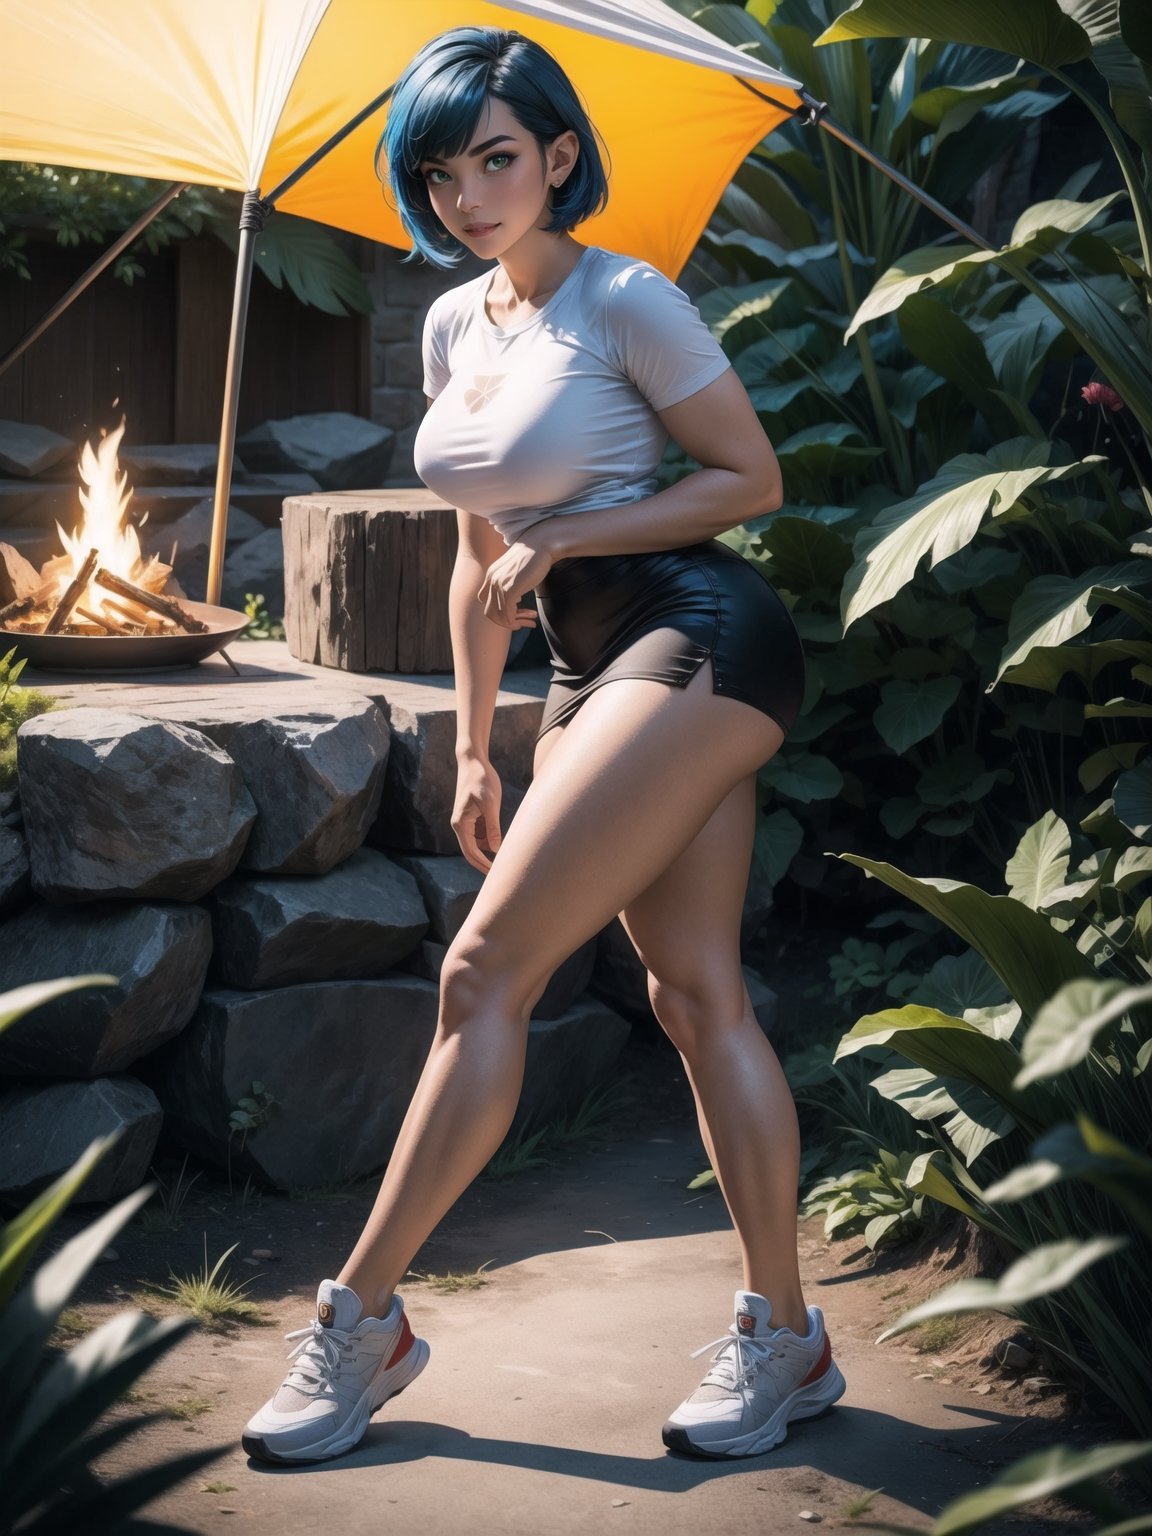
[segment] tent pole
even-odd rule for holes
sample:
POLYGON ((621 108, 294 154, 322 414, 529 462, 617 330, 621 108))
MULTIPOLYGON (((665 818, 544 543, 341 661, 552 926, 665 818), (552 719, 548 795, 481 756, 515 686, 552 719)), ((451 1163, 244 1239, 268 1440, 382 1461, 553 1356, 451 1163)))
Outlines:
POLYGON ((235 278, 214 499, 206 599, 209 604, 219 604, 226 537, 228 504, 230 494, 238 412, 240 383, 255 246, 271 208, 256 190, 245 192, 240 222, 240 239, 235 278))
POLYGON ((175 183, 170 185, 157 201, 140 216, 97 260, 13 347, 0 358, 0 375, 27 350, 123 250, 128 247, 171 201, 188 187, 189 183, 175 183))
POLYGON ((993 251, 997 249, 982 237, 977 231, 955 215, 946 207, 888 162, 825 117, 820 115, 817 123, 820 128, 853 150, 891 179, 904 191, 915 198, 939 218, 950 225, 966 240, 984 251, 993 251))

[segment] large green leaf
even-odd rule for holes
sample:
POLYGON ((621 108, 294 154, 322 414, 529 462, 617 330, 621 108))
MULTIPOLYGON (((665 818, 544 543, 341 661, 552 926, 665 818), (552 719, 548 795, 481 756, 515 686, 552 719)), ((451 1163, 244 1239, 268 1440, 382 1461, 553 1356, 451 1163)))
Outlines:
POLYGON ((998 1280, 975 1279, 958 1282, 906 1312, 877 1338, 877 1343, 931 1318, 987 1310, 1002 1311, 1011 1314, 1022 1304, 1053 1293, 1072 1283, 1085 1269, 1125 1247, 1129 1239, 1113 1237, 1097 1237, 1084 1242, 1072 1239, 1043 1244, 1030 1250, 1012 1264, 998 1280))
POLYGON ((843 777, 839 769, 825 756, 803 752, 797 754, 779 755, 759 771, 760 782, 802 803, 809 803, 814 800, 833 798, 843 789, 843 777))
POLYGON ((789 590, 800 593, 823 587, 837 589, 852 561, 851 549, 844 538, 819 521, 776 513, 770 517, 759 536, 761 546, 770 555, 773 575, 789 590))
POLYGON ((1116 817, 1136 836, 1145 842, 1152 842, 1152 758, 1121 774, 1116 781, 1113 791, 1116 817))
MULTIPOLYGON (((1152 1442, 1131 1442, 1100 1445, 1084 1450, 1063 1446, 1051 1447, 1018 1460, 981 1487, 950 1502, 940 1514, 931 1529, 931 1536, 961 1536, 1028 1504, 1061 1496, 1079 1504, 1076 1492, 1087 1480, 1100 1477, 1152 1455, 1152 1442)), ((1130 1536, 1140 1530, 1149 1530, 1149 1516, 1143 1516, 1125 1524, 1130 1536)), ((1117 1536, 1123 1527, 1111 1527, 1112 1536, 1117 1536)), ((1110 1535, 1097 1527, 1097 1536, 1110 1535)))
MULTIPOLYGON (((286 286, 302 303, 340 317, 352 313, 372 313, 375 306, 362 272, 334 240, 332 231, 325 226, 290 214, 277 213, 257 236, 254 263, 278 290, 286 286)), ((215 233, 236 253, 239 248, 239 230, 223 218, 214 222, 215 233)))
POLYGON ((982 251, 967 245, 931 246, 902 254, 898 260, 882 275, 856 311, 844 335, 847 342, 860 326, 898 309, 907 297, 929 288, 956 283, 987 264, 1008 256, 1025 262, 1042 253, 1055 249, 1066 237, 1086 227, 1123 194, 1115 192, 1087 203, 1056 199, 1032 205, 1018 219, 1010 241, 997 251, 982 251))
POLYGON ((1091 43, 1082 28, 1064 14, 1056 0, 1032 0, 1027 4, 1004 5, 997 0, 858 0, 815 40, 816 46, 857 38, 880 37, 926 37, 938 41, 992 48, 1048 66, 1057 66, 1088 57, 1091 43))
POLYGON ((803 829, 791 811, 784 807, 780 807, 758 821, 753 852, 753 866, 757 873, 772 886, 782 879, 803 842, 803 829))
POLYGON ((1117 640, 1047 647, 1034 645, 1020 662, 1014 665, 1005 681, 1055 694, 1064 675, 1071 673, 1083 683, 1086 691, 1091 692, 1097 678, 1105 668, 1121 660, 1137 659, 1152 665, 1152 645, 1147 642, 1117 640))
POLYGON ((1054 811, 1049 810, 1023 834, 1006 868, 1010 896, 1034 910, 1042 910, 1046 896, 1066 883, 1071 847, 1071 837, 1068 827, 1054 811))
MULTIPOLYGON (((1152 560, 1142 558, 1107 567, 1097 566, 1073 576, 1047 575, 1036 577, 1026 585, 1013 606, 1009 622, 1008 639, 1001 656, 996 675, 988 686, 989 692, 1012 669, 1020 665, 1034 647, 1059 647, 1087 628, 1095 611, 1103 604, 1113 603, 1113 594, 1123 595, 1126 588, 1152 584, 1152 560)), ((1018 678, 1013 674, 1006 680, 1016 682, 1018 678)))
POLYGON ((1079 979, 1065 984, 1038 1012, 1021 1043, 1021 1055, 1024 1065, 1014 1080, 1014 1087, 1023 1088, 1037 1081, 1056 1076, 1081 1062, 1093 1048, 1096 1037, 1102 1030, 1133 1010, 1152 1006, 1152 986, 1130 987, 1118 981, 1079 979))
POLYGON ((1033 1143, 1030 1162, 1016 1168, 985 1190, 985 1198, 990 1204, 1011 1203, 1029 1198, 1066 1178, 1079 1178, 1106 1192, 1146 1237, 1152 1240, 1152 1160, 1103 1130, 1081 1112, 1074 1124, 1060 1124, 1033 1143))
POLYGON ((952 880, 914 878, 890 865, 853 854, 842 854, 838 857, 865 870, 942 921, 982 955, 1020 1005, 1024 1016, 1033 1018, 1051 995, 1065 982, 1084 977, 1095 979, 1095 968, 1067 937, 1056 931, 1044 917, 1008 896, 993 896, 975 886, 952 880))
POLYGON ((874 712, 873 719, 879 734, 896 753, 902 754, 912 745, 933 733, 959 697, 961 682, 957 676, 932 678, 915 681, 891 679, 881 686, 881 702, 874 712))
POLYGON ((1034 1133, 1051 1122, 1052 1107, 1041 1096, 1016 1093, 1012 1086, 1020 1064, 1020 1054, 1009 1042, 994 1038, 970 1023, 929 1008, 910 1005, 862 1017, 840 1040, 833 1060, 876 1045, 893 1048, 929 1072, 979 1087, 1034 1133))
POLYGON ((929 568, 952 556, 972 540, 988 516, 999 518, 1016 510, 1024 494, 1042 485, 1091 472, 1092 461, 1079 461, 1065 465, 1050 465, 1051 444, 1019 437, 995 445, 987 454, 964 453, 951 459, 911 497, 885 509, 854 541, 855 564, 845 579, 840 601, 845 630, 866 612, 890 598, 913 579, 921 560, 927 555, 929 568))

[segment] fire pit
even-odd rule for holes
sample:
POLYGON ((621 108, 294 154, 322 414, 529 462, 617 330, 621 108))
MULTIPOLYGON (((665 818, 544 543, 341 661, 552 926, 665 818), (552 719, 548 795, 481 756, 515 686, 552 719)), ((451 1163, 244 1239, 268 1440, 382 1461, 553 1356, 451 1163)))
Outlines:
POLYGON ((137 528, 126 519, 131 493, 116 457, 126 425, 103 437, 96 451, 86 442, 80 460, 82 519, 72 535, 56 524, 65 552, 46 561, 39 572, 13 550, 4 554, 13 598, 0 611, 0 636, 12 637, 31 666, 54 670, 124 669, 151 670, 192 665, 216 651, 248 626, 248 615, 236 610, 187 600, 171 578, 172 566, 142 553, 137 528))

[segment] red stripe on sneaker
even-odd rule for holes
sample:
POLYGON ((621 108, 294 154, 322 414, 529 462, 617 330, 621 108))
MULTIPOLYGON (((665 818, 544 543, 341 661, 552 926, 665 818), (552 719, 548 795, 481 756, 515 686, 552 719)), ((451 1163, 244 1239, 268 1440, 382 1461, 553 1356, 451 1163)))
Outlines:
POLYGON ((797 1385, 801 1388, 820 1378, 827 1370, 831 1363, 831 1351, 830 1340, 825 1333, 823 1347, 816 1364, 804 1379, 797 1385))
POLYGON ((406 1313, 402 1318, 400 1331, 396 1345, 392 1354, 388 1360, 386 1368, 391 1368, 406 1354, 413 1344, 413 1334, 406 1313))

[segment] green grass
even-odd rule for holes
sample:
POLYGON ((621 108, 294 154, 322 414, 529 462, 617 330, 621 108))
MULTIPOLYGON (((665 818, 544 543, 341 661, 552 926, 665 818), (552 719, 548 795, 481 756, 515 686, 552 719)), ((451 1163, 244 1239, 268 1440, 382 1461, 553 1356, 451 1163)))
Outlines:
POLYGON ((409 1270, 405 1280, 415 1280, 428 1285, 431 1290, 443 1294, 451 1294, 464 1290, 476 1290, 488 1283, 488 1277, 482 1273, 493 1260, 488 1260, 474 1272, 447 1272, 439 1274, 428 1273, 424 1274, 409 1270))
POLYGON ((236 1485, 230 1485, 222 1481, 214 1481, 201 1486, 201 1492, 213 1494, 223 1494, 237 1490, 236 1485))
POLYGON ((214 1410, 217 1405, 215 1400, 201 1395, 193 1395, 164 1405, 164 1412, 170 1417, 178 1420, 189 1421, 199 1417, 206 1413, 214 1410))
POLYGON ((186 1154, 179 1173, 171 1183, 165 1182, 154 1167, 151 1169, 157 1185, 156 1203, 150 1202, 141 1209, 137 1219, 142 1230, 150 1232, 175 1232, 181 1227, 183 1209, 192 1186, 201 1175, 199 1171, 190 1179, 185 1179, 188 1158, 186 1154))
POLYGON ((97 1326, 95 1322, 85 1319, 78 1308, 65 1308, 58 1317, 53 1332, 48 1341, 50 1346, 58 1346, 81 1337, 91 1331, 97 1326))
POLYGON ((884 1490, 880 1487, 849 1499, 843 1507, 842 1514, 845 1518, 855 1518, 870 1511, 872 1503, 877 1495, 884 1490))
POLYGON ((944 1316, 932 1319, 920 1325, 914 1337, 915 1349, 920 1353, 934 1353, 953 1345, 965 1330, 964 1322, 959 1318, 954 1316, 944 1316))
POLYGON ((222 1254, 209 1274, 205 1233, 205 1257, 203 1273, 180 1277, 170 1270, 169 1277, 173 1283, 169 1286, 147 1286, 144 1290, 172 1299, 182 1308, 192 1313, 203 1323, 211 1327, 226 1322, 247 1322, 261 1324, 266 1322, 260 1308, 243 1294, 243 1284, 216 1280, 221 1268, 239 1244, 235 1244, 222 1254))

